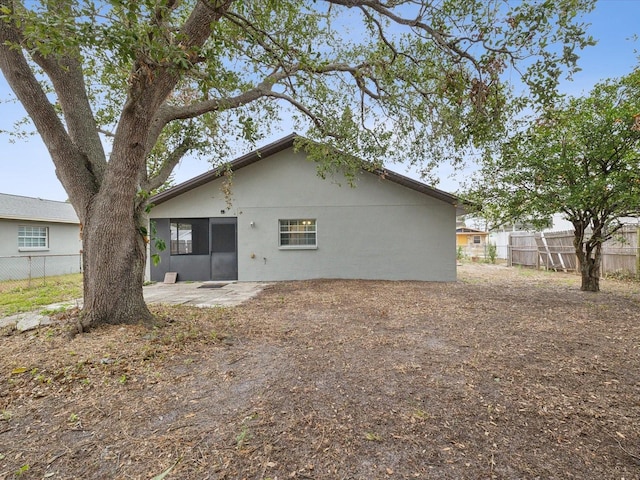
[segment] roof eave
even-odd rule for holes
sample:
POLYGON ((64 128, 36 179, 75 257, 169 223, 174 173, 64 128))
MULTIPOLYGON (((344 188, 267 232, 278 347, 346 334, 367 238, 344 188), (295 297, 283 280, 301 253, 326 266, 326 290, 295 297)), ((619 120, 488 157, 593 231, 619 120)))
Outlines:
MULTIPOLYGON (((257 162, 262 159, 285 150, 294 146, 294 142, 299 136, 295 132, 281 139, 266 146, 248 153, 232 161, 226 166, 222 166, 204 173, 151 197, 150 203, 158 205, 195 188, 199 187, 223 176, 227 168, 234 171, 257 162)), ((400 174, 384 169, 380 169, 368 172, 397 184, 432 197, 456 207, 456 216, 465 214, 467 205, 456 196, 400 174)))
POLYGON ((17 216, 2 214, 0 214, 0 219, 5 220, 27 221, 45 223, 53 223, 76 224, 80 224, 79 220, 70 219, 50 218, 31 217, 23 216, 17 216))

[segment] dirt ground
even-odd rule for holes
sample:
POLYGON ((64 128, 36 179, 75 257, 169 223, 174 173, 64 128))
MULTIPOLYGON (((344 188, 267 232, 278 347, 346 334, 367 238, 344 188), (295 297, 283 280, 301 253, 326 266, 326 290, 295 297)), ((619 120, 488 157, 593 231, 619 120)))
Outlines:
POLYGON ((64 334, 67 320, 60 317, 54 327, 24 334, 5 331, 0 338, 0 479, 153 479, 237 479, 640 479, 640 284, 603 280, 601 294, 581 293, 577 276, 471 264, 460 267, 458 283, 343 281, 311 281, 274 284, 244 306, 222 309, 163 307, 154 309, 166 323, 150 331, 140 327, 108 327, 68 340, 64 334))

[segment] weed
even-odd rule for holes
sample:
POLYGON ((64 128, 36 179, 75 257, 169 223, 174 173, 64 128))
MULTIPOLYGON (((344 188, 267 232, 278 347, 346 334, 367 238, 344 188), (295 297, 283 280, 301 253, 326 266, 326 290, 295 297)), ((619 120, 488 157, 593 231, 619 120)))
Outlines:
POLYGON ((239 449, 243 448, 250 436, 247 425, 242 425, 242 427, 241 431, 236 437, 236 447, 239 449))
POLYGON ((245 424, 249 421, 256 419, 259 415, 257 413, 253 413, 243 419, 240 433, 236 437, 236 445, 237 449, 243 448, 251 437, 248 426, 245 424))
POLYGON ((430 418, 430 417, 429 413, 423 410, 419 409, 418 409, 414 411, 412 417, 421 420, 426 420, 430 418))
POLYGON ((371 441, 381 442, 382 441, 382 437, 378 434, 370 432, 366 432, 365 435, 364 434, 366 440, 371 441))
POLYGON ((71 424, 77 424, 79 421, 79 416, 75 413, 71 413, 67 421, 71 424))
POLYGON ((126 374, 124 374, 120 376, 118 382, 122 385, 126 384, 128 380, 128 376, 127 378, 126 374))
POLYGON ((53 380, 49 377, 44 376, 46 375, 40 374, 36 374, 33 379, 37 382, 39 383, 43 383, 50 384, 52 381, 53 380))
POLYGON ((58 307, 50 309, 45 309, 40 311, 40 314, 50 316, 58 313, 62 313, 66 311, 68 307, 62 306, 58 306, 58 307))
POLYGON ((6 410, 1 410, 0 413, 0 421, 9 421, 12 417, 12 415, 10 411, 6 410))
POLYGON ((487 247, 487 255, 491 264, 495 264, 496 263, 497 253, 497 247, 495 243, 490 242, 487 247))
POLYGON ((631 282, 639 279, 634 273, 633 273, 628 270, 615 270, 617 271, 607 272, 604 278, 617 280, 631 282))
POLYGON ((30 468, 29 464, 24 464, 26 465, 22 465, 15 473, 15 475, 19 477, 28 472, 30 468))

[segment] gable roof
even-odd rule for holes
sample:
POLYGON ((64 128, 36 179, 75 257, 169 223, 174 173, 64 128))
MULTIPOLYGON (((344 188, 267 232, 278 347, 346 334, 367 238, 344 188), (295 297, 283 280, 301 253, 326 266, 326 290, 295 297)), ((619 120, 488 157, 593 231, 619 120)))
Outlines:
POLYGON ((72 205, 64 202, 0 193, 0 219, 25 220, 43 222, 63 223, 80 224, 79 220, 72 205))
MULTIPOLYGON (((462 209, 462 203, 457 196, 429 186, 423 183, 386 169, 378 169, 369 173, 377 175, 384 179, 432 197, 462 209)), ((293 147, 295 140, 300 136, 294 133, 240 157, 230 162, 228 167, 234 172, 242 168, 257 162, 277 153, 293 147)), ((221 177, 225 174, 225 168, 220 167, 195 177, 160 193, 152 197, 150 201, 157 205, 221 177)))

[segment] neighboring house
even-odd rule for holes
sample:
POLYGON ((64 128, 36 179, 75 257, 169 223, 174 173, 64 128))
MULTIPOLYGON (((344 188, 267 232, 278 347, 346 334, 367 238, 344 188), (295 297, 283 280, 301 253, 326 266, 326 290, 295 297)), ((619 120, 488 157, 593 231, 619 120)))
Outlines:
POLYGON ((270 281, 328 278, 451 281, 456 280, 456 255, 454 233, 456 214, 462 214, 457 197, 390 171, 361 172, 354 189, 343 176, 323 179, 317 175, 316 165, 308 160, 304 152, 293 150, 295 135, 291 135, 229 163, 233 172, 230 199, 222 170, 213 170, 154 196, 150 215, 157 237, 165 241, 167 249, 159 253, 162 262, 149 268, 150 278, 161 282, 167 272, 177 272, 179 280, 206 281, 211 280, 270 281))
POLYGON ((0 280, 19 279, 47 275, 56 275, 80 272, 81 268, 80 252, 81 248, 79 219, 70 203, 6 194, 0 194, 0 280))
POLYGON ((489 232, 475 229, 464 226, 460 226, 456 228, 456 247, 465 255, 471 257, 485 257, 486 253, 486 248, 488 244, 489 232))

